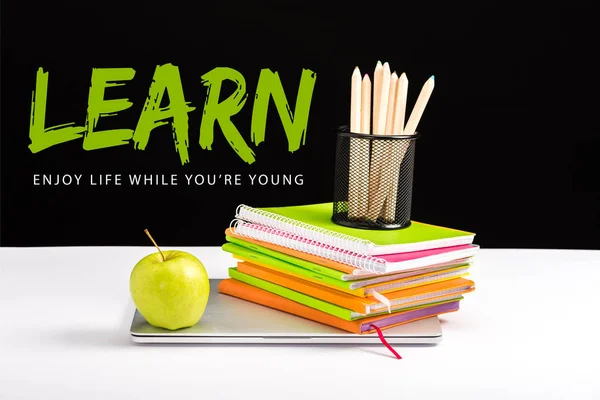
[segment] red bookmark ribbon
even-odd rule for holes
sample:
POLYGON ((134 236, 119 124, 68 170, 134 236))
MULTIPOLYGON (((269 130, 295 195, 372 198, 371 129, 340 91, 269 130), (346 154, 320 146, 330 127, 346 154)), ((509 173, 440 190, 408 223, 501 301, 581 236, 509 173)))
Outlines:
POLYGON ((371 324, 369 325, 374 328, 376 331, 378 335, 380 340, 394 355, 397 359, 402 359, 402 358, 393 348, 386 340, 382 332, 378 326, 371 324))

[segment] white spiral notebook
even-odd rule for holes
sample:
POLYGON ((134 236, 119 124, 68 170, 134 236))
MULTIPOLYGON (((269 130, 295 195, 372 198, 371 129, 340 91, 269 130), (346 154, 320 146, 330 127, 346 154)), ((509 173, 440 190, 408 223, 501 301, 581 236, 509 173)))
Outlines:
POLYGON ((413 221, 410 227, 398 230, 378 231, 358 229, 340 226, 331 221, 332 203, 314 205, 273 208, 254 208, 244 205, 238 206, 232 228, 237 234, 340 262, 368 272, 385 273, 423 268, 431 265, 474 256, 480 247, 472 244, 475 234, 467 232, 413 221))

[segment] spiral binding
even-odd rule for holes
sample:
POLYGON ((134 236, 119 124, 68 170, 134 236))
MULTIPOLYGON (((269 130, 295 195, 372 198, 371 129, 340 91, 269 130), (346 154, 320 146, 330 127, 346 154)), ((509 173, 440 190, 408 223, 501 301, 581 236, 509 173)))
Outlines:
POLYGON ((337 247, 317 241, 313 239, 301 236, 296 233, 291 233, 271 227, 244 221, 240 219, 235 219, 229 224, 232 231, 238 235, 261 241, 265 241, 273 244, 325 258, 367 271, 377 274, 382 274, 385 270, 385 261, 379 258, 341 249, 337 247))
POLYGON ((315 226, 270 212, 241 204, 236 209, 236 218, 272 228, 285 232, 291 233, 299 237, 305 238, 341 249, 345 249, 352 253, 367 255, 371 254, 375 246, 371 241, 357 238, 344 234, 315 226))

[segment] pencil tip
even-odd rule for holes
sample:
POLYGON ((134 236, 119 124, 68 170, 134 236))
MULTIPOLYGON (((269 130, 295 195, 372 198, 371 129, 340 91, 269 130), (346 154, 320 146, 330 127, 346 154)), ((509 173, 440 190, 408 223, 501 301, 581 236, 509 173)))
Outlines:
POLYGON ((381 61, 378 60, 377 62, 377 66, 381 66, 382 65, 381 61))
POLYGON ((430 79, 435 80, 435 76, 433 74, 430 78, 430 79))

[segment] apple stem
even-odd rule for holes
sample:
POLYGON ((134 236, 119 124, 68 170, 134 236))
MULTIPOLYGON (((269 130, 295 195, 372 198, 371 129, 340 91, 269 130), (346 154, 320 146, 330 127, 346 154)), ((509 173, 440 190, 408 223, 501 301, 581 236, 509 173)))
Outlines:
POLYGON ((162 252, 156 242, 151 235, 148 230, 149 229, 145 229, 144 231, 157 249, 161 255, 164 263, 164 261, 166 261, 164 254, 162 252))

